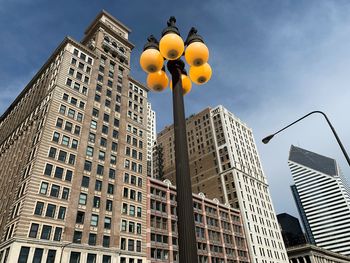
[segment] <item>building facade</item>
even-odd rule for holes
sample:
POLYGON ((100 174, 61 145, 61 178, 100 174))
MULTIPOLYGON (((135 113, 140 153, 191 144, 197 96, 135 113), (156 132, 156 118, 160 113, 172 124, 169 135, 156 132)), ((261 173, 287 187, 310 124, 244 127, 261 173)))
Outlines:
MULTIPOLYGON (((187 134, 190 165, 190 171, 193 193, 201 192, 210 198, 217 198, 222 203, 226 203, 241 211, 243 224, 247 238, 247 242, 252 262, 257 263, 288 262, 286 252, 272 203, 266 179, 263 172, 251 129, 244 123, 222 106, 218 106, 212 109, 208 108, 187 118, 187 134)), ((161 152, 162 160, 162 169, 157 169, 162 172, 164 177, 175 183, 175 158, 173 125, 165 128, 157 135, 157 145, 161 152)))
POLYGON ((295 183, 292 187, 292 192, 298 208, 307 236, 311 243, 328 250, 345 255, 350 256, 350 195, 346 180, 341 173, 335 160, 303 149, 292 145, 290 150, 288 163, 295 183))
POLYGON ((345 256, 319 247, 314 245, 308 244, 297 246, 288 248, 287 251, 290 263, 346 263, 350 262, 350 257, 345 256))
POLYGON ((306 244, 306 239, 304 234, 302 230, 298 219, 297 218, 286 213, 282 213, 277 215, 277 219, 280 227, 284 243, 286 248, 299 245, 306 244))
MULTIPOLYGON (((220 204, 217 199, 212 200, 205 198, 204 193, 197 195, 193 194, 195 220, 199 263, 242 263, 250 262, 249 257, 244 230, 239 210, 231 208, 227 205, 220 204)), ((176 189, 169 180, 161 181, 151 178, 147 180, 147 230, 147 234, 148 262, 178 262, 177 216, 176 215, 176 189)))
POLYGON ((49 263, 68 262, 139 263, 146 262, 146 224, 147 132, 147 89, 140 83, 130 77, 130 55, 134 46, 128 39, 130 29, 103 10, 86 30, 82 41, 78 42, 71 38, 65 38, 38 72, 1 117, 0 124, 0 263, 21 262, 45 262, 49 263), (124 232, 120 230, 123 219, 135 225, 133 231, 124 232))
POLYGON ((153 148, 156 141, 156 114, 154 110, 152 110, 151 103, 147 101, 147 174, 149 177, 153 177, 153 148))

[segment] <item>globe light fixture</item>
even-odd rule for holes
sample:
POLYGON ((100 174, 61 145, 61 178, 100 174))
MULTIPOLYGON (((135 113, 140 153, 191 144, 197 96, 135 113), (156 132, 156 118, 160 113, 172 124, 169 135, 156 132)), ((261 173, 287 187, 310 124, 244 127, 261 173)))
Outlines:
POLYGON ((196 28, 191 28, 186 41, 183 41, 178 30, 175 17, 170 17, 167 23, 167 27, 163 30, 160 42, 151 34, 140 58, 140 64, 143 70, 149 73, 147 77, 147 85, 151 91, 164 91, 168 85, 169 80, 166 74, 166 68, 171 76, 170 86, 172 90, 173 102, 174 129, 175 139, 175 154, 177 201, 178 233, 179 262, 184 263, 189 263, 198 262, 197 251, 197 246, 193 207, 192 192, 187 144, 187 138, 185 114, 183 97, 191 91, 192 86, 192 82, 199 85, 206 83, 210 80, 212 73, 211 67, 208 63, 209 55, 209 50, 205 44, 202 37, 198 35, 196 28), (185 67, 185 62, 180 58, 184 56, 186 61, 190 67, 188 77, 185 67), (167 59, 166 67, 162 66, 167 59))
POLYGON ((212 71, 210 65, 207 63, 197 67, 194 66, 190 67, 189 74, 192 81, 198 85, 201 85, 209 81, 211 77, 212 73, 212 71))
POLYGON ((195 28, 191 28, 191 29, 187 38, 186 43, 187 47, 185 53, 185 58, 187 62, 190 66, 200 66, 208 62, 209 56, 209 51, 203 40, 201 36, 197 34, 197 30, 195 28))
POLYGON ((159 45, 158 41, 156 39, 152 34, 148 39, 148 43, 144 46, 144 50, 140 57, 140 63, 141 67, 145 72, 149 73, 153 73, 158 71, 162 69, 164 62, 163 56, 160 53, 159 48, 158 50, 159 45))
MULTIPOLYGON (((192 87, 192 83, 189 77, 185 74, 181 74, 182 87, 183 91, 183 95, 184 95, 190 92, 192 87)), ((173 89, 172 82, 171 80, 170 83, 170 88, 173 89)))
POLYGON ((169 81, 169 80, 164 70, 160 70, 158 71, 153 73, 149 73, 147 77, 147 85, 152 91, 156 91, 158 92, 162 91, 167 88, 169 81))

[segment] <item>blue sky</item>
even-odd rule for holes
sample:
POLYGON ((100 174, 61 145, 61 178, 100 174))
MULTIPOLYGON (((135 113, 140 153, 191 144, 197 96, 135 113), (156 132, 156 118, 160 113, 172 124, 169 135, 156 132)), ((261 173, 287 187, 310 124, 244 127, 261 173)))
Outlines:
MULTIPOLYGON (((131 64, 133 77, 145 83, 146 76, 139 67, 138 59, 147 36, 151 34, 158 36, 166 24, 166 20, 172 15, 176 16, 181 33, 184 37, 192 26, 196 26, 210 49, 210 63, 213 69, 213 76, 208 84, 201 86, 194 86, 191 93, 186 96, 186 110, 188 115, 199 111, 205 107, 222 104, 249 125, 253 129, 265 172, 268 178, 276 211, 297 214, 289 188, 292 181, 287 162, 289 148, 291 144, 338 159, 345 176, 349 179, 349 169, 326 123, 321 116, 311 116, 274 139, 269 145, 262 145, 261 138, 313 110, 322 110, 326 112, 339 134, 346 148, 350 150, 350 127, 348 114, 350 110, 350 2, 345 0, 310 0, 306 1, 292 0, 249 0, 167 1, 111 1, 101 0, 80 1, 0 0, 0 81, 0 112, 4 112, 11 102, 19 93, 67 34, 80 41, 85 29, 101 9, 106 10, 132 29, 130 39, 136 46, 133 52, 131 64)), ((169 91, 159 94, 151 94, 150 99, 157 114, 158 130, 172 122, 171 96, 169 91)))

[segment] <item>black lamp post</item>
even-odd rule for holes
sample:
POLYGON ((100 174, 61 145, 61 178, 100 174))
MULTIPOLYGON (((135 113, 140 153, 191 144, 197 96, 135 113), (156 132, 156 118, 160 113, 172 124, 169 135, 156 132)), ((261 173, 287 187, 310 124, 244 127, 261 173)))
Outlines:
POLYGON ((346 151, 337 134, 335 130, 325 113, 321 111, 313 111, 309 113, 295 121, 276 132, 262 139, 263 144, 267 144, 275 135, 279 133, 298 122, 312 114, 317 113, 318 113, 324 116, 334 135, 345 157, 347 161, 349 166, 350 166, 350 159, 346 151))
POLYGON ((190 177, 189 160, 188 156, 186 124, 183 95, 187 93, 191 90, 191 80, 199 85, 207 82, 211 76, 211 69, 208 63, 209 52, 202 39, 198 34, 195 28, 191 29, 185 42, 181 38, 175 23, 176 21, 175 17, 170 17, 168 23, 168 27, 163 30, 162 34, 162 38, 159 43, 153 35, 150 36, 142 54, 140 58, 141 67, 149 74, 147 78, 147 84, 150 89, 154 91, 163 91, 168 85, 169 80, 165 73, 164 60, 168 60, 167 67, 172 79, 173 99, 174 132, 175 136, 175 154, 176 176, 177 198, 178 232, 179 254, 179 262, 184 263, 191 263, 198 262, 197 253, 197 247, 193 209, 192 190, 190 177), (191 66, 189 71, 190 79, 187 75, 184 61, 180 59, 183 53, 187 62, 191 66))

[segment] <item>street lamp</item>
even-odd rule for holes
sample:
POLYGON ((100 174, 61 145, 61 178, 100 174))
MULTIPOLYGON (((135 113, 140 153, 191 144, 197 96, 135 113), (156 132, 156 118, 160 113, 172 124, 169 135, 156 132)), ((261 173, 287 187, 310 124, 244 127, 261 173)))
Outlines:
POLYGON ((262 139, 263 144, 267 144, 275 135, 279 133, 298 122, 312 114, 317 113, 318 113, 324 116, 334 135, 345 157, 347 161, 349 166, 350 166, 350 159, 346 151, 337 134, 335 130, 325 113, 321 111, 313 111, 309 113, 295 121, 276 132, 262 139))
POLYGON ((76 242, 80 242, 81 240, 82 239, 78 239, 74 242, 70 242, 62 246, 60 257, 60 259, 59 263, 63 262, 62 261, 62 258, 64 250, 64 248, 65 248, 70 245, 76 242))
POLYGON ((175 143, 175 153, 177 200, 179 255, 179 262, 184 263, 189 263, 198 262, 197 253, 197 247, 193 209, 192 190, 190 177, 185 116, 183 95, 187 93, 191 90, 192 82, 199 85, 206 83, 211 77, 212 72, 210 66, 207 62, 209 57, 209 51, 204 42, 201 36, 198 35, 195 28, 192 27, 185 42, 183 40, 176 25, 176 18, 171 16, 167 23, 168 26, 163 30, 160 43, 152 34, 148 39, 140 58, 140 64, 143 70, 148 73, 147 82, 147 86, 153 91, 161 91, 165 90, 169 83, 169 79, 166 74, 164 61, 168 59, 167 67, 172 79, 170 86, 173 92, 173 108, 175 143), (186 62, 190 65, 189 78, 185 69, 185 63, 181 58, 184 54, 186 62))

